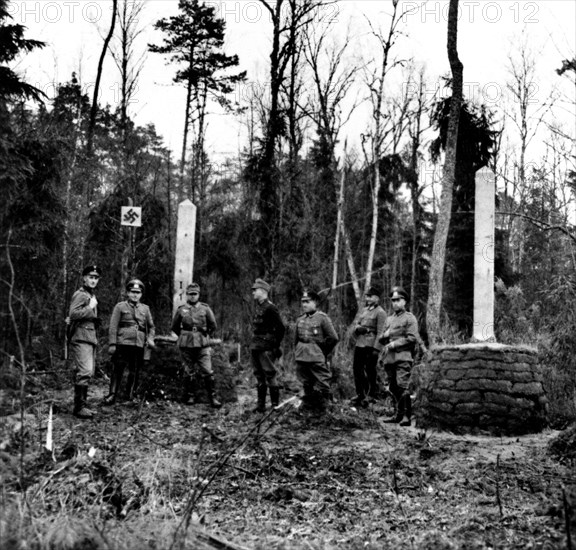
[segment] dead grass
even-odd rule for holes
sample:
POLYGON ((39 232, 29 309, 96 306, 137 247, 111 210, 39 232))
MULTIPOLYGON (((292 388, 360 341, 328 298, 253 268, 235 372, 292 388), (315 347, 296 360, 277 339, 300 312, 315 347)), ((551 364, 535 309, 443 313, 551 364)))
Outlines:
POLYGON ((382 424, 378 408, 356 411, 338 401, 324 417, 301 416, 290 404, 264 418, 250 412, 253 389, 239 388, 239 401, 214 412, 205 405, 186 407, 168 400, 144 403, 142 407, 122 405, 102 409, 96 421, 81 421, 69 415, 70 392, 56 391, 48 396, 60 405, 54 423, 54 455, 41 451, 47 404, 32 408, 24 429, 3 433, 0 548, 5 549, 128 549, 209 548, 199 534, 206 530, 241 547, 257 549, 400 549, 567 548, 567 529, 574 505, 570 497, 576 474, 573 460, 558 461, 545 449, 554 432, 519 438, 465 437, 382 424), (20 486, 18 454, 24 437, 25 486, 20 486))

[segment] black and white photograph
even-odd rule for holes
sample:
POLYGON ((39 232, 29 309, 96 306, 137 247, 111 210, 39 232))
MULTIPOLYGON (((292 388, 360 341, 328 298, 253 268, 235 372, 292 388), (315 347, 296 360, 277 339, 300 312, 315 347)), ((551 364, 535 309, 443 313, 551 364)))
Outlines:
POLYGON ((0 549, 9 550, 576 550, 576 1, 553 0, 0 0, 0 549))

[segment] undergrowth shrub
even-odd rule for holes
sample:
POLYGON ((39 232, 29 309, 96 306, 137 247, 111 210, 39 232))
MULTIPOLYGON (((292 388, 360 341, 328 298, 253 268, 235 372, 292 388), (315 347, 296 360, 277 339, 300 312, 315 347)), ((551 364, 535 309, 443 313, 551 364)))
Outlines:
POLYGON ((560 276, 545 289, 546 300, 528 303, 520 287, 516 286, 506 287, 500 279, 496 283, 495 331, 498 342, 511 345, 518 344, 527 345, 537 348, 544 381, 544 386, 549 402, 549 423, 552 428, 562 429, 576 419, 576 371, 575 367, 576 339, 576 314, 574 310, 576 295, 573 282, 560 276))

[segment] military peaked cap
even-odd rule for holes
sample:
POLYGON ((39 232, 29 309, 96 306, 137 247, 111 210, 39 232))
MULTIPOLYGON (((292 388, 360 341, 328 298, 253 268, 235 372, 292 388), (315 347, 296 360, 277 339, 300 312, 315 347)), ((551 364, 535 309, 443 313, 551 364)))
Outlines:
POLYGON ((320 301, 320 297, 318 293, 313 290, 309 289, 305 289, 302 294, 302 296, 301 300, 304 301, 312 300, 313 301, 318 302, 320 301))
POLYGON ((375 296, 380 297, 381 293, 380 289, 379 289, 375 287, 370 287, 366 293, 367 296, 375 296))
POLYGON ((143 282, 141 280, 137 279, 132 279, 127 283, 126 288, 128 291, 133 290, 140 290, 144 293, 145 286, 143 282))
POLYGON ((96 265, 92 264, 93 265, 86 266, 82 272, 82 276, 86 276, 91 274, 95 274, 99 276, 101 276, 101 272, 100 268, 96 265))
POLYGON ((253 284, 252 286, 252 290, 258 289, 259 288, 263 289, 268 292, 270 291, 271 286, 265 281, 263 279, 257 278, 253 284))
POLYGON ((408 292, 403 289, 402 287, 398 286, 394 287, 393 287, 389 295, 391 299, 394 299, 401 298, 407 301, 409 301, 409 296, 408 292))

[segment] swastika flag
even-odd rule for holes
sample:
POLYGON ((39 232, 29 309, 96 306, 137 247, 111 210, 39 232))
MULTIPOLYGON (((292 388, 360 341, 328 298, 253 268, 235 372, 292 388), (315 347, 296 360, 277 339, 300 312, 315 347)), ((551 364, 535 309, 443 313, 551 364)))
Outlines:
POLYGON ((122 206, 121 209, 121 225, 128 226, 137 227, 141 227, 142 218, 141 213, 141 207, 127 206, 122 206))

